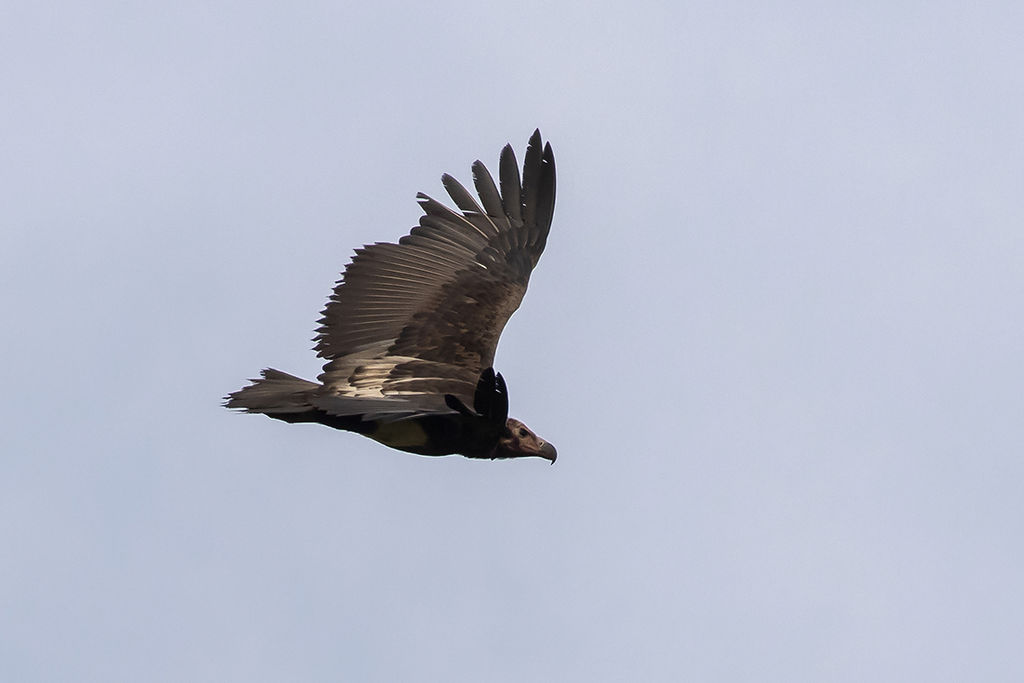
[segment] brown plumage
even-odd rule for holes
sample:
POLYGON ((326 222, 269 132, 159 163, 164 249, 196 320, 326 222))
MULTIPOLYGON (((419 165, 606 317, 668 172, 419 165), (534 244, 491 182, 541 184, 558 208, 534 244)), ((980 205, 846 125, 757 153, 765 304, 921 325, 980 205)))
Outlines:
POLYGON ((326 305, 315 340, 317 355, 327 359, 317 384, 269 368, 250 385, 229 395, 224 405, 290 422, 314 422, 363 434, 394 448, 426 455, 460 454, 475 458, 542 457, 554 462, 557 451, 517 420, 508 417, 508 400, 504 379, 491 369, 498 340, 505 324, 524 298, 530 275, 544 249, 554 210, 555 170, 552 150, 536 130, 529 142, 521 176, 511 145, 501 150, 498 185, 480 160, 471 166, 478 199, 446 173, 441 179, 458 212, 423 194, 416 195, 424 212, 417 226, 397 243, 378 243, 358 249, 326 305))

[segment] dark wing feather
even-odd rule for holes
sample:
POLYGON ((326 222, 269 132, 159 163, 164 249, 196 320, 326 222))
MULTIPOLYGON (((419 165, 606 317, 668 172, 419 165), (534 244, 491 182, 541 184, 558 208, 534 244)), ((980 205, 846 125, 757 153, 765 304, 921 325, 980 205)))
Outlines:
POLYGON ((522 183, 514 153, 509 145, 501 151, 499 189, 481 162, 473 164, 474 185, 480 201, 449 175, 442 177, 445 188, 460 211, 456 212, 426 195, 417 195, 424 213, 418 225, 397 244, 379 243, 359 249, 325 307, 316 339, 317 354, 329 360, 322 376, 324 409, 337 414, 354 414, 352 401, 383 401, 381 410, 395 409, 396 414, 423 409, 449 410, 443 397, 446 392, 471 401, 481 371, 491 366, 500 333, 524 296, 531 273, 544 249, 554 209, 555 169, 550 145, 542 147, 538 130, 531 137, 524 164, 522 183))

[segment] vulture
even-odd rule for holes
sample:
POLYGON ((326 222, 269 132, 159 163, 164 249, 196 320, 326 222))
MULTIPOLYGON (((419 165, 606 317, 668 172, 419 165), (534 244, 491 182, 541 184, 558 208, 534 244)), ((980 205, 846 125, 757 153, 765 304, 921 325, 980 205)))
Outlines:
POLYGON ((509 402, 505 380, 492 366, 501 331, 523 300, 531 273, 544 250, 554 210, 555 172, 553 152, 536 130, 529 140, 521 173, 511 144, 501 150, 497 184, 480 160, 471 165, 477 198, 449 174, 441 180, 457 211, 420 192, 416 197, 424 213, 416 226, 396 243, 379 242, 357 249, 324 308, 315 339, 315 352, 326 361, 316 383, 268 367, 249 385, 225 397, 225 406, 291 423, 316 423, 361 434, 394 449, 429 456, 460 454, 469 458, 498 459, 534 456, 555 462, 557 450, 518 420, 508 416, 509 402))

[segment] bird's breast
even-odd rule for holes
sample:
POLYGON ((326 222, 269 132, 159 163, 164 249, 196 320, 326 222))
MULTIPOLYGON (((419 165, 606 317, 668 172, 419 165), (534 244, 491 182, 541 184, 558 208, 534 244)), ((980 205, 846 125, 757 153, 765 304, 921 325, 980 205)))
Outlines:
POLYGON ((375 422, 372 427, 361 433, 391 448, 423 455, 446 455, 458 453, 471 457, 484 457, 493 449, 498 437, 488 422, 479 418, 471 418, 455 413, 421 415, 410 419, 390 422, 375 422))
POLYGON ((418 420, 404 420, 393 422, 378 422, 374 430, 366 435, 387 446, 401 450, 410 450, 417 452, 429 446, 431 440, 423 426, 418 420))

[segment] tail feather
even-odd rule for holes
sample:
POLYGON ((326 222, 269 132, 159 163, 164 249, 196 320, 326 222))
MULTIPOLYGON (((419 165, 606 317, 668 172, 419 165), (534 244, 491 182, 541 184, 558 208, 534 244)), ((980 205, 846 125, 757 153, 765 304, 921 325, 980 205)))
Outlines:
POLYGON ((312 400, 315 392, 321 385, 274 369, 265 369, 261 372, 262 378, 251 380, 252 384, 228 395, 225 399, 225 407, 239 409, 252 413, 277 414, 304 413, 313 410, 312 400))

